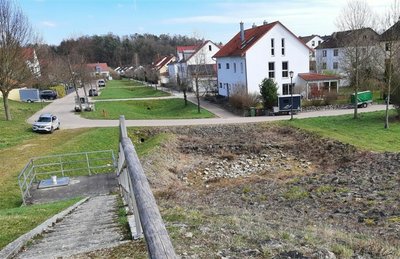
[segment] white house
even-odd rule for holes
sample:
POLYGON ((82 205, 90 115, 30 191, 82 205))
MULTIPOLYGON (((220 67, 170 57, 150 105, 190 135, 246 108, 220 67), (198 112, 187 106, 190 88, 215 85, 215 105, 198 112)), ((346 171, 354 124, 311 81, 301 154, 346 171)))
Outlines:
POLYGON ((202 91, 209 89, 211 85, 216 85, 216 62, 213 56, 221 49, 216 44, 209 40, 208 40, 197 46, 177 46, 177 61, 173 62, 168 65, 168 70, 171 81, 176 82, 178 77, 182 80, 187 80, 194 89, 196 78, 202 91))
POLYGON ((300 36, 299 39, 304 43, 311 49, 309 59, 310 57, 310 71, 316 71, 316 67, 315 50, 324 40, 328 38, 328 36, 323 36, 323 37, 316 35, 312 34, 314 35, 306 36, 300 36))
POLYGON ((305 45, 302 41, 278 21, 270 23, 265 23, 260 26, 254 26, 250 29, 244 30, 243 23, 240 23, 240 31, 224 46, 213 56, 217 59, 218 75, 218 82, 219 94, 223 96, 228 96, 234 93, 242 91, 250 93, 259 93, 259 86, 264 78, 271 78, 278 84, 278 94, 290 94, 290 86, 291 80, 289 71, 293 71, 295 76, 291 79, 294 85, 299 81, 298 73, 309 73, 309 53, 311 49, 305 45))
POLYGON ((359 55, 368 59, 368 55, 372 57, 372 52, 377 51, 377 44, 379 41, 379 36, 372 28, 364 28, 364 29, 334 32, 329 38, 316 47, 316 67, 318 73, 325 73, 336 74, 342 77, 340 86, 346 86, 350 84, 346 74, 346 65, 350 60, 349 56, 352 51, 353 41, 362 37, 363 41, 359 46, 360 47, 360 51, 359 55))

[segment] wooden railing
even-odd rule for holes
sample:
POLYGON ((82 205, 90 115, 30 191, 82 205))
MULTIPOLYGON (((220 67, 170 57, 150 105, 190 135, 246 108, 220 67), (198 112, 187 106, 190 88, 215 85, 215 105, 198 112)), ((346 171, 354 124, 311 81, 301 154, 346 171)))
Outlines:
POLYGON ((124 116, 120 116, 120 138, 119 145, 118 168, 118 178, 121 191, 131 213, 135 215, 136 233, 133 234, 134 238, 141 238, 144 234, 149 254, 149 258, 177 258, 169 236, 163 221, 154 197, 132 142, 127 133, 124 116))

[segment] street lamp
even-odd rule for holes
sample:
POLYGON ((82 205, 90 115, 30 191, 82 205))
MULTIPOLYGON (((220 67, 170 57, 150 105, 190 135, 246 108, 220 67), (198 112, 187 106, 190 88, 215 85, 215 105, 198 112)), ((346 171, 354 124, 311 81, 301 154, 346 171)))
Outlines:
POLYGON ((291 102, 291 109, 290 114, 291 112, 291 119, 289 120, 293 120, 293 86, 292 81, 294 73, 295 72, 291 71, 289 72, 290 80, 290 86, 291 102))

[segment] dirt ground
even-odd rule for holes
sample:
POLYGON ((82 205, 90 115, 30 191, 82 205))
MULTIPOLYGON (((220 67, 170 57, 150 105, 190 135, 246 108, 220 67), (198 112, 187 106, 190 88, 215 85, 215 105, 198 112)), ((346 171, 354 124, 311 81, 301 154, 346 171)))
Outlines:
MULTIPOLYGON (((162 128, 129 132, 132 138, 144 137, 145 141, 160 133, 167 133, 169 137, 156 151, 142 159, 143 166, 153 189, 163 217, 177 253, 182 258, 400 258, 400 154, 362 152, 349 145, 319 137, 299 130, 263 124, 162 128)), ((110 256, 119 252, 115 250, 106 252, 110 256)), ((98 259, 105 253, 98 253, 98 259)), ((137 245, 131 243, 132 250, 137 245)))

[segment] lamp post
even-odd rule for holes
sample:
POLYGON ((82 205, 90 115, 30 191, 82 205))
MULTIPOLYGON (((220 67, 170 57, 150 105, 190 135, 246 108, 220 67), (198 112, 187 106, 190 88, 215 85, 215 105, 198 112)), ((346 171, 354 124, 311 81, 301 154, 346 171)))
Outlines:
POLYGON ((291 109, 290 111, 291 115, 291 119, 289 120, 293 120, 293 86, 292 81, 294 73, 295 72, 291 71, 289 72, 290 80, 290 86, 291 102, 291 109))

